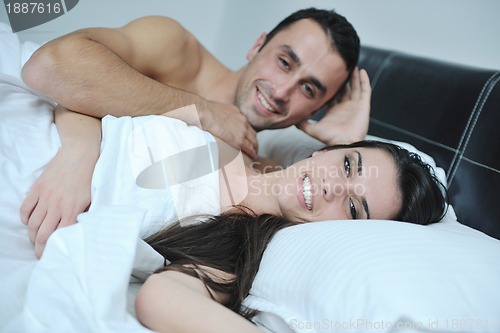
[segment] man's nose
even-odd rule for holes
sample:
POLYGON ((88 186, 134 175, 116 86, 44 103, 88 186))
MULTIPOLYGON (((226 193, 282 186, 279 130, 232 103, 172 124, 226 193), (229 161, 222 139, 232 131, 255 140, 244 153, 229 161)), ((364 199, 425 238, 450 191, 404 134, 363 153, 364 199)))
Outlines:
POLYGON ((273 97, 277 100, 284 101, 282 102, 287 102, 289 99, 292 92, 296 85, 294 81, 289 77, 284 77, 284 78, 275 84, 273 91, 273 97))

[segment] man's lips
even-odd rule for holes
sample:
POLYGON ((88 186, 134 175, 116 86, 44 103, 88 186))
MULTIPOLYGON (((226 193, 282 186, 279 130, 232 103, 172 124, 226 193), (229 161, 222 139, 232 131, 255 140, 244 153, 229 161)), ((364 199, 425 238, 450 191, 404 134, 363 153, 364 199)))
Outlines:
POLYGON ((261 93, 262 92, 258 89, 256 90, 257 102, 259 108, 263 113, 271 115, 279 115, 280 113, 278 112, 276 107, 266 99, 265 95, 261 93))

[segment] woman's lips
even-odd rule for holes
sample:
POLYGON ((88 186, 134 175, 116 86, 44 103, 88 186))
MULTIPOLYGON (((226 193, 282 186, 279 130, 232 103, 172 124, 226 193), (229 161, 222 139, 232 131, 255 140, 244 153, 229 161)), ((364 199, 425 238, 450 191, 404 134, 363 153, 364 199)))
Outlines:
POLYGON ((302 192, 301 190, 302 200, 304 205, 307 210, 312 211, 313 207, 313 185, 311 181, 309 176, 307 174, 303 177, 302 182, 302 192))

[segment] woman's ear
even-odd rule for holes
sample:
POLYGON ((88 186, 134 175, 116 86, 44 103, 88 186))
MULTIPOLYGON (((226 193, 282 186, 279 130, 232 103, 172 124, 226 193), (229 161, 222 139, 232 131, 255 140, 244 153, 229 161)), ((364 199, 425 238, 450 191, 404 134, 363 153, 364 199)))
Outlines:
POLYGON ((263 32, 259 37, 251 48, 248 52, 246 57, 248 61, 251 61, 253 58, 259 51, 262 46, 265 42, 267 37, 267 33, 263 32))

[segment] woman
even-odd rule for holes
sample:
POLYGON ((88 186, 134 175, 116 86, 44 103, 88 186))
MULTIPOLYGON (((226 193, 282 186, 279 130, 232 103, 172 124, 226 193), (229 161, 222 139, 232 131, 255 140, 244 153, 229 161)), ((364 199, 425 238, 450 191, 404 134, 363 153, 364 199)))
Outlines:
MULTIPOLYGON (((159 332, 260 332, 254 325, 234 313, 238 313, 250 319, 255 313, 240 306, 250 289, 266 246, 277 231, 295 223, 285 218, 268 214, 256 215, 244 208, 237 207, 238 212, 209 218, 208 222, 182 227, 178 223, 148 238, 148 243, 172 264, 162 267, 146 281, 136 299, 136 311, 138 319, 146 326, 159 332), (221 304, 233 311, 228 311, 217 303, 221 304)), ((340 155, 346 174, 345 179, 356 176, 351 173, 362 172, 369 165, 358 167, 364 157, 373 157, 368 153, 381 152, 380 157, 388 157, 395 168, 395 180, 396 194, 387 194, 395 205, 385 212, 368 209, 366 202, 359 213, 365 219, 364 214, 385 214, 399 220, 423 224, 437 222, 445 212, 445 203, 441 185, 432 174, 430 167, 421 161, 419 157, 395 145, 372 141, 364 141, 349 145, 329 147, 330 157, 325 151, 321 156, 336 164, 340 155)), ((349 207, 348 212, 354 215, 358 213, 351 197, 347 200, 349 207)), ((331 203, 336 209, 339 219, 346 213, 341 207, 331 203)), ((321 200, 327 201, 329 193, 323 193, 321 200)), ((327 216, 331 218, 335 214, 331 210, 327 216)), ((297 209, 296 214, 300 215, 303 209, 297 209)), ((384 196, 383 190, 376 193, 384 196)), ((303 161, 293 167, 302 165, 303 161)), ((391 168, 390 163, 384 167, 391 168)))
MULTIPOLYGON (((43 205, 38 189, 40 184, 47 184, 43 177, 57 172, 56 182, 50 181, 51 186, 63 193, 63 200, 70 193, 85 194, 92 178, 93 205, 108 204, 124 204, 137 205, 142 202, 154 220, 154 226, 142 234, 146 236, 165 227, 165 222, 195 214, 216 214, 228 210, 234 205, 243 205, 258 214, 266 213, 284 217, 294 222, 317 221, 332 219, 396 219, 402 209, 403 204, 401 191, 406 190, 396 182, 405 180, 404 175, 399 176, 394 159, 401 155, 386 148, 381 144, 364 147, 360 145, 330 150, 326 149, 316 153, 310 158, 299 162, 286 169, 264 174, 247 167, 240 155, 221 143, 217 148, 219 157, 209 160, 203 156, 187 163, 183 162, 188 151, 193 147, 211 147, 207 134, 195 127, 189 127, 180 121, 161 116, 105 118, 103 124, 104 138, 101 146, 98 126, 81 124, 77 129, 85 133, 86 142, 71 139, 81 134, 67 131, 65 121, 69 112, 60 107, 56 111, 56 124, 63 144, 55 159, 51 161, 24 201, 21 210, 22 221, 28 224, 30 237, 40 255, 46 239, 59 226, 71 224, 70 218, 49 213, 58 209, 61 200, 43 205), (173 196, 173 209, 165 209, 163 193, 157 196, 156 204, 151 201, 151 194, 166 173, 171 193, 175 177, 181 180, 176 183, 187 183, 192 179, 200 179, 199 169, 193 167, 219 162, 219 167, 213 167, 208 171, 219 170, 219 186, 213 184, 216 177, 207 183, 198 184, 195 188, 212 187, 213 191, 203 196, 209 209, 198 205, 201 201, 196 201, 194 208, 184 211, 184 207, 192 201, 193 193, 190 187, 185 187, 173 196), (176 211, 166 218, 163 210, 176 211), (172 162, 172 156, 177 156, 178 160, 172 162), (163 166, 155 171, 154 165, 163 166), (155 144, 159 142, 170 142, 170 144, 155 144), (174 170, 171 165, 182 166, 174 170), (130 193, 138 193, 140 199, 130 193), (187 138, 193 142, 186 145, 187 138), (74 185, 75 180, 83 183, 74 185), (54 170, 54 163, 60 163, 54 170), (109 177, 112 170, 115 177, 109 177), (97 167, 93 169, 98 157, 97 167)), ((78 210, 83 210, 88 203, 84 203, 78 210)), ((425 218, 423 222, 411 221, 424 224, 429 222, 425 218)))

